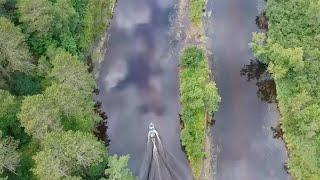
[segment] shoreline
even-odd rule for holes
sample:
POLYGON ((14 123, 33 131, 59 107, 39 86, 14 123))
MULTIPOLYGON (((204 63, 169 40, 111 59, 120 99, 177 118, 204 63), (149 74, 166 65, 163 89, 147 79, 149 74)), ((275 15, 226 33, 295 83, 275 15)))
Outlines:
POLYGON ((115 9, 118 3, 118 0, 115 0, 113 5, 111 9, 111 17, 106 17, 105 22, 106 20, 107 26, 105 32, 101 35, 100 40, 97 41, 96 45, 92 47, 91 54, 91 62, 93 66, 93 70, 92 72, 94 76, 95 80, 96 78, 97 80, 98 74, 100 71, 100 64, 103 60, 106 54, 108 49, 108 45, 109 37, 110 36, 109 31, 111 27, 111 23, 113 20, 115 12, 115 9))
MULTIPOLYGON (((190 22, 188 15, 189 10, 190 0, 179 0, 177 20, 180 25, 184 23, 185 24, 184 31, 186 37, 181 44, 181 48, 179 52, 180 55, 185 50, 191 47, 195 47, 203 52, 205 57, 206 65, 209 69, 209 73, 207 79, 209 81, 213 81, 214 83, 213 76, 211 66, 209 66, 213 63, 209 61, 210 54, 207 47, 205 40, 207 38, 205 32, 205 23, 204 18, 206 14, 206 11, 203 11, 201 18, 201 21, 197 24, 190 22)), ((195 174, 193 167, 191 167, 195 179, 204 180, 210 180, 214 179, 215 169, 215 161, 213 144, 212 139, 211 125, 215 123, 210 114, 206 108, 204 115, 204 122, 205 126, 204 139, 202 150, 205 154, 201 161, 201 167, 200 174, 195 174)), ((179 67, 179 77, 183 70, 179 67)), ((206 6, 207 2, 206 0, 203 8, 207 7, 206 6)), ((186 153, 190 165, 190 159, 186 153)), ((181 83, 181 78, 179 82, 181 83)), ((186 148, 183 146, 184 150, 186 148)), ((180 91, 181 94, 181 88, 180 91)))
MULTIPOLYGON (((92 46, 91 51, 89 66, 89 67, 93 68, 91 72, 95 81, 96 81, 99 75, 100 69, 100 64, 103 60, 107 52, 108 46, 109 35, 109 31, 111 27, 111 23, 114 17, 115 9, 117 5, 118 1, 114 0, 114 4, 112 5, 111 12, 111 17, 107 16, 105 20, 107 25, 104 34, 102 34, 100 38, 96 43, 96 45, 92 46)), ((108 115, 102 109, 102 103, 99 99, 95 98, 99 95, 100 88, 99 90, 97 86, 93 93, 93 101, 95 102, 94 109, 95 113, 96 113, 101 117, 101 121, 96 125, 96 127, 93 132, 96 137, 104 142, 105 146, 108 147, 110 142, 110 140, 107 133, 108 127, 107 122, 108 124, 108 115)))
MULTIPOLYGON (((279 118, 277 123, 276 126, 270 128, 273 134, 273 138, 278 139, 280 139, 284 145, 285 150, 287 155, 287 160, 283 165, 283 167, 287 174, 291 177, 292 177, 292 173, 288 163, 289 163, 290 159, 290 149, 288 145, 289 145, 286 138, 286 133, 284 129, 283 128, 283 118, 284 118, 281 110, 279 106, 279 102, 277 88, 278 84, 274 77, 271 73, 266 70, 267 73, 270 73, 270 75, 275 84, 276 93, 274 102, 276 106, 276 108, 279 114, 279 118)), ((264 10, 260 12, 256 18, 256 24, 261 31, 262 29, 262 32, 255 32, 256 34, 261 33, 265 34, 267 39, 268 39, 269 24, 269 20, 267 17, 266 12, 267 14, 267 9, 265 8, 264 10)), ((257 61, 261 63, 262 63, 266 64, 258 58, 257 61)), ((268 67, 269 64, 267 62, 266 66, 268 67)))

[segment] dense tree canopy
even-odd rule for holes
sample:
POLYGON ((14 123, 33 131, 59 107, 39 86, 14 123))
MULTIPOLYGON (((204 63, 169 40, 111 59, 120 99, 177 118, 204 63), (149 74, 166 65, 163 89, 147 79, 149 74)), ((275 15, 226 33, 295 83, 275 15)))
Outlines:
POLYGON ((20 15, 20 21, 26 24, 27 25, 27 29, 31 32, 36 32, 42 34, 48 32, 52 26, 54 21, 53 10, 53 5, 51 1, 45 0, 19 0, 17 5, 20 15))
POLYGON ((1 90, 0 88, 0 100, 1 98, 0 105, 0 131, 2 131, 2 135, 7 136, 12 136, 18 138, 21 142, 25 142, 27 140, 24 138, 25 134, 23 128, 22 128, 18 119, 16 115, 18 112, 20 108, 20 102, 17 98, 12 95, 11 95, 9 91, 1 90))
POLYGON ((262 33, 254 34, 252 46, 254 53, 262 61, 268 64, 268 69, 272 74, 275 79, 277 87, 277 98, 279 102, 279 108, 282 116, 281 121, 282 127, 284 131, 284 136, 289 152, 289 170, 295 179, 320 179, 320 161, 319 157, 320 147, 319 119, 320 95, 320 49, 319 36, 320 32, 319 25, 319 12, 320 4, 318 0, 296 0, 288 1, 268 0, 267 5, 266 14, 269 21, 267 36, 262 33))
POLYGON ((19 18, 23 25, 28 31, 30 34, 28 41, 32 49, 38 56, 43 55, 50 44, 54 44, 63 48, 73 54, 84 55, 91 55, 87 52, 91 50, 92 44, 104 33, 107 26, 107 19, 112 17, 112 9, 115 3, 115 0, 83 0, 79 1, 69 0, 58 0, 54 1, 44 0, 18 0, 18 6, 19 18))
POLYGON ((96 140, 93 135, 79 132, 67 131, 69 132, 52 133, 42 142, 43 150, 39 152, 34 156, 35 164, 34 173, 41 179, 60 179, 64 177, 73 176, 79 176, 82 170, 83 171, 92 165, 102 162, 104 160, 100 158, 103 157, 105 153, 105 149, 104 145, 96 140))
POLYGON ((2 174, 4 170, 8 170, 9 171, 14 172, 19 163, 20 159, 20 155, 17 151, 18 144, 13 138, 9 137, 4 138, 3 139, 2 134, 0 130, 0 174, 2 174))
POLYGON ((95 125, 100 119, 97 114, 94 113, 93 108, 94 102, 89 98, 92 96, 84 96, 84 94, 77 90, 68 86, 64 84, 59 85, 55 84, 48 88, 44 93, 46 98, 53 103, 53 106, 58 107, 61 120, 61 123, 63 123, 65 129, 79 130, 88 132, 92 131, 95 125))
POLYGON ((112 17, 112 8, 115 4, 115 0, 0 0, 0 120, 0 130, 3 136, 0 137, 0 177, 11 179, 78 179, 123 178, 129 177, 130 173, 126 166, 127 158, 109 159, 104 145, 95 138, 92 134, 98 122, 102 120, 94 111, 93 92, 95 85, 93 75, 88 72, 88 67, 85 61, 90 59, 92 55, 91 49, 106 30, 108 23, 107 19, 112 17))
POLYGON ((7 127, 10 127, 10 124, 15 121, 16 117, 16 113, 18 109, 18 106, 15 97, 11 95, 8 91, 2 90, 0 90, 0 100, 1 98, 0 105, 0 130, 3 132, 8 132, 7 127))
POLYGON ((75 91, 79 91, 85 95, 86 96, 90 95, 92 93, 92 89, 95 87, 95 83, 93 78, 91 74, 87 72, 88 67, 84 64, 79 61, 76 56, 72 56, 72 55, 66 52, 62 51, 55 55, 55 56, 53 60, 52 59, 52 64, 53 68, 49 74, 50 78, 53 78, 58 83, 62 83, 69 87, 74 89, 75 91))
POLYGON ((32 70, 33 66, 30 62, 31 58, 27 47, 24 40, 24 37, 19 27, 17 27, 7 19, 3 17, 0 17, 0 47, 1 45, 0 52, 0 71, 1 79, 4 78, 9 78, 9 73, 15 71, 29 72, 32 70))
POLYGON ((114 6, 116 0, 111 0, 107 1, 101 0, 92 0, 88 2, 88 5, 85 12, 85 17, 83 21, 83 34, 80 38, 80 47, 84 50, 90 50, 91 43, 97 39, 106 28, 107 24, 105 23, 108 16, 109 18, 113 15, 111 13, 114 6))
POLYGON ((20 121, 22 126, 24 127, 26 132, 31 135, 35 138, 40 139, 44 139, 47 134, 53 131, 61 131, 62 127, 60 119, 59 107, 55 106, 53 102, 48 101, 48 99, 43 95, 36 95, 34 96, 30 96, 25 98, 22 103, 21 111, 19 114, 20 121))
POLYGON ((114 180, 134 180, 135 178, 127 167, 129 156, 123 156, 118 158, 118 156, 117 155, 109 157, 108 162, 109 160, 109 168, 105 170, 105 173, 108 178, 114 180))
POLYGON ((94 81, 91 75, 87 71, 86 66, 78 60, 76 56, 73 56, 63 50, 57 50, 52 61, 52 68, 47 77, 54 83, 46 89, 43 94, 25 98, 22 103, 21 113, 19 115, 22 124, 26 129, 29 134, 40 139, 43 139, 47 133, 54 131, 58 131, 62 130, 62 124, 64 125, 64 129, 69 130, 67 129, 80 130, 90 132, 99 120, 98 116, 94 113, 93 108, 94 102, 91 100, 92 96, 92 90, 94 87, 94 81), (40 128, 37 125, 42 124, 40 128))

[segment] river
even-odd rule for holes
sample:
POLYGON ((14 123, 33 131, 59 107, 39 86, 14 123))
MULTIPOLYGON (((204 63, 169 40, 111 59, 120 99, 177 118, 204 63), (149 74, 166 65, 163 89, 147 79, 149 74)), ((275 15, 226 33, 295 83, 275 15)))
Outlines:
MULTIPOLYGON (((141 174, 141 166, 145 158, 152 156, 156 158, 151 161, 150 167, 157 169, 166 164, 161 156, 168 153, 171 161, 179 167, 179 171, 173 172, 182 179, 192 179, 191 171, 180 145, 178 72, 178 53, 170 35, 171 18, 174 16, 176 0, 118 0, 114 16, 109 33, 110 37, 107 44, 107 51, 103 61, 100 65, 97 81, 100 92, 97 98, 102 102, 102 110, 108 114, 108 136, 110 140, 109 154, 130 155, 129 167, 135 175, 141 174), (163 146, 157 148, 161 151, 155 151, 147 140, 149 122, 153 122, 160 135, 163 146)), ((212 129, 215 146, 218 147, 216 176, 216 180, 286 180, 291 178, 284 169, 284 165, 288 158, 284 143, 279 139, 274 139, 271 127, 277 126, 279 114, 275 103, 265 101, 258 92, 257 79, 248 80, 240 73, 246 65, 250 64, 252 58, 252 53, 248 45, 251 40, 251 33, 258 31, 255 21, 259 6, 257 0, 209 0, 207 6, 207 12, 213 11, 213 15, 206 24, 208 37, 207 41, 209 50, 214 53, 213 70, 219 93, 222 99, 219 110, 214 117, 216 122, 212 129)), ((152 176, 161 176, 155 172, 151 171, 152 176)), ((143 168, 148 169, 144 163, 143 168)), ((261 79, 259 83, 261 90, 261 79)))
POLYGON ((102 110, 108 114, 108 128, 107 132, 110 140, 109 150, 109 154, 130 155, 129 166, 135 175, 139 174, 141 164, 146 154, 148 127, 149 123, 153 122, 160 135, 163 146, 176 160, 182 170, 181 179, 191 179, 192 175, 184 153, 181 148, 180 141, 179 106, 178 71, 178 60, 177 58, 178 52, 171 54, 172 45, 170 38, 170 19, 174 14, 175 11, 174 6, 176 2, 172 0, 118 0, 114 16, 109 33, 110 37, 107 44, 107 51, 103 61, 100 65, 100 71, 98 75, 97 82, 100 92, 97 98, 102 102, 102 110))
POLYGON ((251 36, 252 32, 258 31, 257 27, 255 23, 255 19, 258 14, 258 1, 254 0, 214 0, 208 2, 207 10, 213 12, 213 25, 207 29, 213 29, 213 34, 209 32, 209 43, 213 45, 212 50, 214 57, 213 69, 219 93, 222 99, 219 110, 214 116, 216 122, 213 128, 213 135, 215 144, 219 147, 220 151, 217 159, 216 180, 285 180, 290 179, 284 168, 284 164, 287 160, 287 156, 284 143, 279 139, 274 139, 271 127, 277 125, 279 116, 276 104, 263 101, 257 95, 258 88, 256 84, 256 80, 247 81, 246 77, 240 76, 240 71, 244 66, 249 64, 252 58, 252 53, 248 45, 251 40, 251 36))

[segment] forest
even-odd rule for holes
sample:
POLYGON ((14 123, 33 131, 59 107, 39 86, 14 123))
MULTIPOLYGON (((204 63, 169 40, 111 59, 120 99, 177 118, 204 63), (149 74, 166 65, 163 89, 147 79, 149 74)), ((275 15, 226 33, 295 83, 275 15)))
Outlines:
MULTIPOLYGON (((106 115, 100 108, 102 102, 95 102, 93 97, 99 92, 93 72, 94 65, 103 55, 100 45, 108 39, 106 34, 113 16, 116 0, 0 0, 0 180, 71 179, 134 180, 136 178, 128 167, 130 156, 108 155, 108 141, 99 137, 99 125, 105 123, 106 115)), ((250 46, 256 59, 265 65, 276 85, 277 104, 280 115, 278 136, 284 140, 283 152, 288 154, 288 160, 279 171, 288 171, 292 179, 305 180, 320 180, 320 4, 320 0, 267 0, 265 11, 261 13, 265 29, 253 34, 250 46)), ((205 0, 181 0, 174 3, 188 3, 186 15, 190 23, 181 23, 186 37, 182 41, 180 56, 176 59, 179 63, 179 103, 181 134, 177 133, 182 140, 174 146, 183 149, 188 162, 186 166, 195 179, 200 179, 206 154, 205 149, 207 134, 213 115, 217 110, 221 100, 212 73, 212 64, 218 61, 228 61, 225 75, 236 79, 241 70, 234 68, 247 45, 246 39, 231 36, 237 34, 244 35, 252 32, 245 23, 255 2, 242 3, 249 6, 243 7, 235 1, 220 0, 219 6, 228 9, 234 8, 231 13, 226 11, 215 14, 214 19, 224 27, 214 27, 214 32, 224 37, 216 37, 223 42, 231 43, 232 47, 223 47, 228 52, 211 61, 208 56, 207 43, 212 40, 206 36, 208 22, 203 21, 205 9, 212 11, 208 8, 205 0)), ((162 1, 142 1, 138 3, 150 2, 138 14, 129 0, 122 8, 115 29, 120 44, 128 44, 128 55, 151 58, 158 57, 157 50, 168 45, 162 42, 165 20, 176 4, 165 8, 162 1), (147 18, 137 19, 146 14, 147 18)), ((241 147, 249 134, 241 132, 243 127, 250 127, 245 120, 252 116, 234 110, 243 110, 243 101, 248 101, 248 106, 252 105, 254 101, 245 96, 251 87, 226 78, 226 86, 221 88, 232 87, 232 93, 225 89, 223 99, 230 99, 230 105, 224 101, 224 112, 235 116, 221 118, 230 126, 239 126, 232 128, 219 130, 229 132, 230 139, 241 141, 233 143, 224 142, 221 150, 232 155, 216 160, 221 162, 228 161, 231 165, 220 168, 226 168, 237 166, 238 160, 246 160, 262 158, 277 158, 275 154, 278 147, 275 140, 273 146, 262 140, 254 147, 267 149, 272 155, 261 154, 262 149, 256 154, 250 151, 255 142, 249 142, 250 147, 241 147), (237 117, 237 112, 245 118, 237 117)), ((162 86, 160 79, 169 78, 149 64, 154 60, 149 60, 127 65, 120 64, 115 75, 116 81, 129 81, 135 85, 162 86), (153 83, 146 83, 152 73, 158 73, 153 83)), ((267 160, 259 162, 248 161, 247 177, 254 177, 256 169, 267 177, 273 177, 273 168, 252 167, 261 162, 270 166, 267 160)), ((272 137, 272 132, 266 124, 269 117, 258 118, 257 128, 253 132, 263 131, 265 137, 272 137)), ((152 108, 148 107, 136 108, 134 112, 138 111, 142 114, 152 108)), ((127 96, 123 103, 135 106, 127 96)), ((158 114, 164 114, 167 107, 161 107, 158 114)), ((281 167, 286 158, 278 159, 281 167)), ((155 98, 163 94, 155 92, 155 98)), ((261 108, 261 113, 270 110, 261 108)), ((157 102, 151 100, 152 107, 157 102)), ((164 56, 160 56, 158 60, 162 61, 164 56)), ((130 146, 137 142, 129 142, 130 146)), ((119 111, 125 109, 119 106, 119 111)), ((223 169, 219 173, 224 175, 223 169)))
POLYGON ((94 78, 92 74, 91 62, 95 60, 95 46, 105 32, 109 21, 112 17, 115 0, 0 0, 0 163, 0 179, 135 179, 127 167, 128 157, 109 156, 104 142, 95 137, 93 132, 102 119, 94 110, 93 93, 96 87, 94 78))
POLYGON ((320 147, 320 66, 320 45, 319 40, 320 36, 320 2, 317 0, 293 0, 289 1, 279 0, 267 0, 266 14, 268 21, 268 29, 267 33, 254 33, 253 38, 252 48, 256 57, 264 63, 268 65, 268 70, 272 75, 275 80, 277 87, 277 96, 278 104, 281 115, 280 123, 284 133, 284 139, 286 143, 289 155, 289 161, 287 166, 294 179, 304 179, 302 180, 320 179, 320 161, 319 157, 320 147))

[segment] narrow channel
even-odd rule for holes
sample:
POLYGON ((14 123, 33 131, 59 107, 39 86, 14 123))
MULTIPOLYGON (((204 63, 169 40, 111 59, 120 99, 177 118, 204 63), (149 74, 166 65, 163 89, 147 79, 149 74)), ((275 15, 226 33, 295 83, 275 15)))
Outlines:
POLYGON ((100 71, 97 80, 100 91, 98 98, 102 103, 102 109, 108 114, 108 128, 107 133, 110 140, 109 151, 112 154, 125 155, 130 154, 129 166, 134 174, 138 176, 142 162, 146 154, 148 127, 151 122, 153 122, 158 132, 165 150, 171 154, 177 161, 182 172, 180 174, 181 179, 192 179, 191 172, 184 153, 181 148, 180 141, 179 106, 178 75, 178 64, 177 55, 171 55, 170 50, 170 18, 175 12, 174 6, 176 2, 172 0, 118 0, 115 11, 114 18, 109 31, 110 36, 107 45, 107 51, 104 60, 100 65, 100 71))
POLYGON ((214 115, 216 122, 213 128, 214 143, 221 149, 217 159, 217 169, 216 180, 285 180, 290 179, 284 168, 287 157, 284 143, 279 139, 274 139, 271 127, 276 126, 279 118, 279 114, 275 103, 267 103, 257 96, 258 89, 256 80, 247 81, 247 78, 240 75, 241 70, 244 66, 249 64, 252 58, 252 53, 248 45, 251 40, 251 36, 252 32, 258 31, 255 21, 258 11, 259 4, 257 0, 214 0, 208 3, 207 9, 213 11, 213 28, 214 32, 209 41, 213 41, 213 45, 214 63, 213 67, 215 78, 222 100, 219 111, 214 115))

